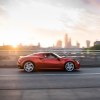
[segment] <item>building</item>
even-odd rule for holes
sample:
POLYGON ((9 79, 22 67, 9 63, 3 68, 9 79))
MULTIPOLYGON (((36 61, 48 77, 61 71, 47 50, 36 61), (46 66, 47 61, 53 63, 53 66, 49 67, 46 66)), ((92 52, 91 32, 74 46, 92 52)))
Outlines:
POLYGON ((67 48, 68 48, 68 36, 69 35, 65 34, 64 41, 64 47, 67 48))
POLYGON ((95 40, 94 45, 100 45, 100 41, 96 41, 95 40))
POLYGON ((72 43, 71 38, 69 38, 67 34, 65 34, 64 41, 64 48, 71 48, 72 46, 72 44, 71 41, 72 43))
POLYGON ((41 44, 39 42, 38 44, 38 48, 41 48, 41 44))
POLYGON ((57 49, 58 48, 62 48, 62 41, 60 40, 58 40, 56 44, 57 49))
POLYGON ((78 48, 80 48, 80 43, 78 41, 76 44, 77 49, 78 48))
POLYGON ((68 48, 71 48, 72 46, 71 41, 71 37, 68 41, 68 48))
POLYGON ((92 43, 88 40, 86 40, 86 47, 89 48, 90 47, 90 43, 92 43))

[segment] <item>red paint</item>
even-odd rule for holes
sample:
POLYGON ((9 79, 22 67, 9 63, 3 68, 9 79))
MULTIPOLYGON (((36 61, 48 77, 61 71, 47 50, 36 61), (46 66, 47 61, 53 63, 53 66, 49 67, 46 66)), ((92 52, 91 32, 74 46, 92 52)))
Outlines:
POLYGON ((77 61, 70 58, 63 58, 54 53, 35 53, 37 54, 33 54, 26 56, 22 56, 24 57, 19 58, 17 63, 19 67, 23 69, 23 64, 28 61, 30 61, 34 63, 35 65, 35 69, 57 69, 64 70, 64 64, 70 61, 74 63, 75 67, 75 69, 79 69, 80 67, 80 65, 77 61), (50 55, 49 56, 51 55, 51 57, 46 57, 46 55, 50 55))

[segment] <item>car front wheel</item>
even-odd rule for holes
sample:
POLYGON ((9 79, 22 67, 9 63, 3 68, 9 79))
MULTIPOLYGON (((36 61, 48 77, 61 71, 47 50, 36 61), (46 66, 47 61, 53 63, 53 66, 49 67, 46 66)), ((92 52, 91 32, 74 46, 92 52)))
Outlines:
POLYGON ((28 61, 24 63, 24 69, 26 72, 30 72, 34 71, 35 66, 34 65, 32 62, 28 61))
POLYGON ((72 72, 74 70, 75 66, 73 62, 67 62, 65 65, 65 70, 69 72, 72 72))

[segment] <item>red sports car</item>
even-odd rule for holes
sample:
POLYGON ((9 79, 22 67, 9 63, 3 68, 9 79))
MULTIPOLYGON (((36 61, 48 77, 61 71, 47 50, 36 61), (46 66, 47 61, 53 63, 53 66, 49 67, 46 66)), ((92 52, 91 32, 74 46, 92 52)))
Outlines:
POLYGON ((21 56, 18 60, 17 64, 19 68, 23 69, 27 72, 31 72, 39 69, 56 69, 65 70, 70 72, 76 69, 79 69, 80 68, 80 64, 77 60, 70 58, 65 58, 58 55, 54 53, 47 53, 43 52, 41 53, 36 53, 29 55, 25 56, 21 56))

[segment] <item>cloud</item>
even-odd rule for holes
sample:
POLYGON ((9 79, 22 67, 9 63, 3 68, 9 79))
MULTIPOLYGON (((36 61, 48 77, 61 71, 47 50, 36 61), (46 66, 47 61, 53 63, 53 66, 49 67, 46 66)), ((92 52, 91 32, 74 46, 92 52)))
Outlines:
POLYGON ((8 0, 0 0, 0 17, 3 16, 3 17, 6 16, 6 12, 7 14, 6 10, 7 8, 6 7, 8 3, 8 0))
MULTIPOLYGON (((94 14, 94 7, 88 2, 84 0, 0 0, 0 8, 1 14, 4 16, 8 16, 3 20, 1 18, 0 22, 2 21, 6 22, 5 27, 4 25, 2 32, 0 29, 1 33, 6 31, 5 35, 6 34, 18 34, 20 37, 21 33, 24 37, 24 34, 26 34, 33 37, 34 39, 33 35, 34 36, 38 39, 35 41, 39 40, 38 37, 39 35, 44 37, 41 39, 41 43, 44 40, 45 36, 50 40, 51 40, 53 36, 53 40, 51 41, 54 41, 65 34, 63 33, 65 32, 69 33, 74 41, 79 39, 81 42, 81 38, 82 36, 83 40, 88 39, 91 35, 92 33, 93 37, 92 40, 96 40, 96 38, 100 37, 100 28, 99 24, 100 20, 100 15, 97 13, 95 12, 94 14), (16 31, 16 32, 13 31, 17 30, 16 31), (7 30, 8 29, 10 30, 7 30)), ((97 9, 96 7, 95 9, 97 9)))
MULTIPOLYGON (((55 6, 67 8, 75 8, 84 9, 92 13, 100 13, 100 0, 43 0, 43 2, 48 3, 55 6)), ((37 0, 39 1, 41 0, 37 0)))

